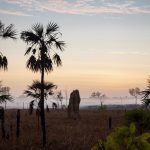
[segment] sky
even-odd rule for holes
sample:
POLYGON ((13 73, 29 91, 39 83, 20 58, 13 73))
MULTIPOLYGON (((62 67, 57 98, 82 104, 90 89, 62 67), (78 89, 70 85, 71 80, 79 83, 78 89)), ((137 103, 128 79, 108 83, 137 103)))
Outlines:
POLYGON ((54 67, 54 71, 46 75, 46 81, 50 81, 58 85, 58 90, 68 91, 68 95, 73 89, 79 89, 81 97, 89 97, 93 91, 98 91, 109 96, 124 96, 128 95, 128 89, 131 88, 138 87, 142 89, 146 88, 146 81, 150 74, 150 0, 27 0, 29 1, 21 0, 0 0, 0 19, 5 25, 14 24, 18 34, 18 39, 14 41, 10 39, 6 40, 0 39, 0 51, 7 56, 9 62, 8 71, 0 71, 0 80, 2 80, 4 85, 10 86, 12 94, 17 96, 22 94, 25 89, 31 84, 33 80, 41 78, 39 73, 34 73, 26 68, 26 62, 28 57, 24 55, 27 45, 19 39, 21 31, 27 30, 31 28, 34 23, 41 23, 46 26, 51 21, 56 22, 60 27, 60 31, 62 34, 61 40, 65 40, 66 44, 65 51, 60 54, 63 63, 62 67, 58 68, 54 67))

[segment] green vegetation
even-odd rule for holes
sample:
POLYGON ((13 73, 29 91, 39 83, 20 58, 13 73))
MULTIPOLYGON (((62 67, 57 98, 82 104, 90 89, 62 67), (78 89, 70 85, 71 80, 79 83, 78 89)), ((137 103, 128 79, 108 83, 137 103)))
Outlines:
POLYGON ((125 116, 125 124, 128 125, 133 122, 134 122, 139 131, 141 132, 145 130, 146 132, 146 130, 150 130, 150 110, 138 109, 134 109, 136 110, 131 110, 126 113, 125 116))
POLYGON ((135 127, 134 123, 131 123, 129 127, 125 126, 118 128, 113 132, 109 134, 105 141, 101 140, 98 140, 97 144, 94 146, 93 146, 91 150, 150 150, 150 142, 149 144, 148 140, 150 137, 150 133, 144 133, 138 136, 136 134, 136 125, 135 127))

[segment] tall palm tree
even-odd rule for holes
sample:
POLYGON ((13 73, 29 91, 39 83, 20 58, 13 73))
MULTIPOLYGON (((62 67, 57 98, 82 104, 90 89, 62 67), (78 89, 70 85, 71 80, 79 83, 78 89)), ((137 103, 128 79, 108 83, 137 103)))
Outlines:
POLYGON ((58 53, 56 53, 55 49, 58 50, 63 51, 64 49, 65 44, 64 41, 59 41, 58 39, 60 38, 61 34, 59 31, 59 27, 56 23, 50 22, 46 27, 46 29, 44 29, 43 25, 39 23, 36 24, 32 26, 31 30, 29 30, 21 32, 21 39, 29 45, 28 49, 26 50, 25 55, 31 54, 27 62, 27 68, 33 71, 34 72, 38 72, 38 70, 41 74, 41 86, 42 84, 41 91, 41 95, 39 104, 40 108, 40 113, 42 130, 43 134, 43 146, 47 145, 46 144, 46 136, 45 121, 44 102, 44 73, 47 72, 47 73, 53 70, 53 64, 54 62, 57 66, 61 66, 62 62, 61 63, 61 59, 58 53))
MULTIPOLYGON (((6 39, 11 38, 12 39, 16 39, 16 31, 14 29, 14 25, 12 24, 8 25, 10 26, 5 27, 5 26, 0 20, 0 38, 2 39, 6 39)), ((0 71, 2 69, 6 70, 8 65, 8 62, 6 56, 3 55, 1 51, 0 54, 0 71)))

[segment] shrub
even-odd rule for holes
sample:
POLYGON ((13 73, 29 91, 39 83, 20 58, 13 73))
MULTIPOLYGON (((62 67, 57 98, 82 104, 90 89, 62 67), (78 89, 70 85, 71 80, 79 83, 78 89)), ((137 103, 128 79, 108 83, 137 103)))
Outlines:
POLYGON ((106 141, 98 140, 98 141, 95 146, 93 146, 91 150, 150 150, 150 142, 149 144, 148 140, 150 137, 150 133, 144 133, 138 136, 136 136, 136 127, 134 123, 131 123, 129 127, 125 126, 118 128, 107 137, 106 141))
POLYGON ((139 131, 148 130, 150 130, 150 110, 136 109, 135 110, 131 110, 127 112, 126 111, 125 118, 125 125, 129 125, 130 123, 134 122, 139 131))

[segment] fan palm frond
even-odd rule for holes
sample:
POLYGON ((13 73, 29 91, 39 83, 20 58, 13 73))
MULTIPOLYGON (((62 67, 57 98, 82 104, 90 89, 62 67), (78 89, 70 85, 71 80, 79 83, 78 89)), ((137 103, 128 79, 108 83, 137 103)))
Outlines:
POLYGON ((58 87, 51 82, 44 82, 44 85, 42 86, 41 82, 37 80, 36 80, 34 81, 33 82, 29 87, 28 85, 28 89, 24 91, 24 93, 27 97, 31 97, 36 99, 40 99, 41 95, 41 88, 44 87, 44 96, 46 99, 49 95, 53 95, 53 90, 57 88, 58 87))
POLYGON ((8 62, 6 56, 4 56, 0 55, 0 69, 2 69, 7 70, 8 62))
POLYGON ((13 100, 12 96, 9 94, 2 94, 4 95, 0 95, 0 103, 1 103, 8 102, 6 101, 12 102, 13 100))
POLYGON ((43 36, 43 32, 44 30, 43 25, 42 25, 39 23, 38 23, 34 25, 33 24, 32 28, 36 35, 40 38, 44 37, 43 36))
POLYGON ((36 60, 36 57, 32 55, 29 59, 28 59, 26 67, 33 71, 34 72, 39 72, 37 71, 41 70, 41 63, 38 62, 41 60, 36 60))
POLYGON ((0 35, 1 37, 3 32, 4 26, 4 25, 1 21, 0 19, 0 35))
POLYGON ((50 33, 53 33, 57 31, 58 31, 59 27, 56 23, 52 22, 48 23, 46 30, 46 35, 48 35, 48 36, 52 34, 50 33))
POLYGON ((28 47, 28 48, 25 53, 24 55, 28 55, 30 52, 32 48, 33 47, 28 47))
POLYGON ((57 41, 56 39, 55 44, 56 48, 62 51, 63 51, 65 46, 65 42, 63 41, 57 41))
POLYGON ((34 92, 29 90, 25 90, 24 93, 27 97, 31 97, 37 99, 41 98, 40 97, 40 94, 36 93, 34 93, 34 92))
POLYGON ((21 37, 20 38, 25 42, 28 44, 28 43, 31 44, 37 44, 40 40, 39 36, 38 36, 31 31, 24 31, 22 32, 21 33, 21 37))
POLYGON ((14 30, 14 26, 15 25, 11 24, 10 25, 5 28, 4 28, 2 36, 4 39, 9 38, 16 39, 16 35, 17 35, 16 31, 14 30))
POLYGON ((146 98, 148 99, 142 99, 142 101, 143 105, 147 108, 150 104, 150 99, 146 98))
POLYGON ((56 52, 53 57, 54 62, 57 66, 61 66, 62 64, 62 62, 60 57, 56 52))
POLYGON ((44 68, 46 72, 49 72, 53 70, 53 63, 50 57, 45 57, 44 68))

